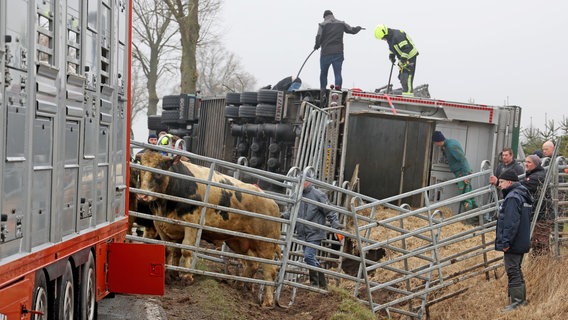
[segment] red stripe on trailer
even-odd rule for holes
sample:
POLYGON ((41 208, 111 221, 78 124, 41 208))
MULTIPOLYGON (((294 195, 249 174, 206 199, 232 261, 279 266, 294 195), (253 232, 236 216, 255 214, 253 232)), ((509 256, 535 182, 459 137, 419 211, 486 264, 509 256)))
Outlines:
POLYGON ((489 112, 488 122, 492 124, 494 112, 494 108, 486 105, 472 104, 467 104, 451 102, 447 102, 442 100, 428 99, 418 99, 400 96, 393 96, 391 97, 385 94, 368 93, 360 92, 351 92, 351 96, 354 97, 370 99, 386 101, 391 105, 392 101, 399 102, 411 103, 436 106, 449 107, 459 108, 472 110, 487 111, 489 112))

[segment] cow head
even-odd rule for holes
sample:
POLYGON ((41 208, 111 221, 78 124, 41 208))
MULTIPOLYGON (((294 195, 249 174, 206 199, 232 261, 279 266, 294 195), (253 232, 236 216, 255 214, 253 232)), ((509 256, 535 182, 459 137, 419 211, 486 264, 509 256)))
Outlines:
MULTIPOLYGON (((140 170, 139 177, 139 189, 146 190, 158 193, 165 193, 170 180, 170 176, 144 170, 140 170)), ((169 171, 174 163, 175 159, 167 156, 164 156, 157 152, 145 152, 140 157, 140 164, 143 166, 169 171)), ((136 199, 147 202, 155 201, 157 197, 142 194, 138 194, 136 199)))

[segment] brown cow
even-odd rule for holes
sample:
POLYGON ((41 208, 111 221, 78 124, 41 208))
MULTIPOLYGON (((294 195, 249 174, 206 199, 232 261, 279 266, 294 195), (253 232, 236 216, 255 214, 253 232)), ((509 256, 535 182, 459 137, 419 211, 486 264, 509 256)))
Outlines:
MULTIPOLYGON (((281 223, 229 212, 223 210, 208 208, 205 214, 205 225, 223 229, 271 238, 276 240, 280 238, 281 223)), ((206 188, 205 184, 146 171, 140 171, 140 189, 189 199, 197 201, 204 201, 206 188)), ((279 208, 274 200, 246 193, 210 186, 208 203, 276 217, 280 216, 279 208)), ((278 244, 203 230, 202 239, 213 242, 224 241, 235 253, 271 260, 280 255, 280 248, 278 244)), ((156 215, 198 224, 200 219, 202 206, 186 204, 146 195, 138 194, 138 199, 151 203, 151 208, 156 215)), ((179 157, 173 158, 154 152, 148 152, 141 155, 141 165, 169 171, 207 180, 211 169, 180 160, 179 157)), ((185 228, 155 221, 155 225, 159 235, 165 241, 175 241, 181 237, 185 245, 195 245, 197 229, 189 227, 185 228)), ((259 192, 259 188, 215 171, 211 180, 224 184, 259 192)), ((274 282, 276 275, 276 265, 263 263, 262 267, 264 280, 274 282)), ((253 278, 259 267, 259 262, 245 260, 244 277, 253 278)), ((266 285, 266 291, 262 305, 267 306, 273 305, 273 298, 274 288, 266 285)), ((177 265, 179 261, 179 253, 174 249, 168 247, 168 264, 177 265)), ((181 250, 184 257, 184 266, 190 269, 192 252, 188 250, 181 250)), ((192 274, 185 274, 181 276, 185 281, 193 282, 192 274)))

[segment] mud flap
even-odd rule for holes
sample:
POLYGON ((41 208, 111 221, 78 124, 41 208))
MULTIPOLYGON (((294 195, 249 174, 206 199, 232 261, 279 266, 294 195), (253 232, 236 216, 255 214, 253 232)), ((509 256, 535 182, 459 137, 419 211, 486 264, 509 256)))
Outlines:
POLYGON ((115 293, 163 295, 165 284, 165 249, 164 245, 132 243, 110 243, 108 250, 108 267, 107 271, 109 291, 115 293))

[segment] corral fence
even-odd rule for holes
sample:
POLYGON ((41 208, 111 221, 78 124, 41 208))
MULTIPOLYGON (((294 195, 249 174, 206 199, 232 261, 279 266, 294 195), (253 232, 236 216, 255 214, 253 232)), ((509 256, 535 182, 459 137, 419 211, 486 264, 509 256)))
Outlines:
MULTIPOLYGON (((285 307, 292 306, 298 289, 323 292, 323 289, 310 286, 307 276, 310 270, 324 273, 329 282, 350 291, 355 298, 375 312, 395 317, 425 318, 429 306, 462 293, 475 286, 478 280, 495 278, 503 274, 502 255, 494 250, 494 233, 500 200, 497 189, 486 182, 493 171, 488 161, 483 163, 479 171, 470 175, 384 199, 375 199, 349 190, 354 187, 347 184, 337 186, 304 176, 299 168, 292 168, 286 176, 177 150, 131 141, 133 146, 186 156, 191 161, 208 164, 210 170, 229 172, 245 181, 260 182, 265 186, 265 192, 250 191, 211 181, 212 171, 206 179, 182 177, 212 187, 218 187, 271 199, 278 203, 282 212, 286 210, 290 211, 290 219, 275 218, 213 204, 159 194, 131 187, 130 192, 151 195, 237 214, 280 222, 282 226, 281 238, 277 240, 233 231, 223 230, 206 225, 202 218, 200 225, 154 216, 130 210, 130 215, 198 229, 198 236, 205 230, 263 241, 279 243, 283 253, 273 261, 234 253, 224 246, 218 249, 200 245, 199 236, 194 245, 175 243, 131 235, 128 240, 159 244, 194 251, 191 268, 169 265, 165 269, 245 282, 274 287, 276 304, 285 307), (340 230, 317 225, 329 232, 330 237, 319 246, 298 240, 294 235, 295 223, 316 224, 299 218, 297 214, 302 201, 337 211, 344 227, 340 230), (244 259, 276 265, 279 271, 274 282, 240 276, 237 272, 231 272, 227 265, 244 259), (440 201, 434 201, 438 188, 467 179, 476 183, 471 192, 440 201), (331 202, 324 205, 301 196, 305 179, 316 187, 328 193, 331 202), (303 260, 303 245, 317 248, 322 268, 309 267, 303 260), (474 197, 478 207, 456 215, 447 207, 474 197), (413 208, 405 204, 392 205, 417 194, 423 195, 424 203, 423 207, 413 208), (219 268, 196 267, 199 259, 218 264, 219 268), (385 255, 379 258, 377 252, 382 249, 385 255), (344 238, 339 242, 337 234, 344 238)), ((145 167, 131 162, 132 169, 150 171, 163 174, 172 174, 166 171, 145 167)))

